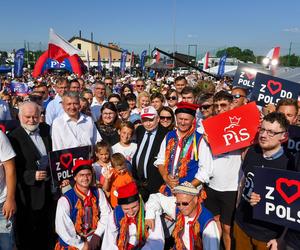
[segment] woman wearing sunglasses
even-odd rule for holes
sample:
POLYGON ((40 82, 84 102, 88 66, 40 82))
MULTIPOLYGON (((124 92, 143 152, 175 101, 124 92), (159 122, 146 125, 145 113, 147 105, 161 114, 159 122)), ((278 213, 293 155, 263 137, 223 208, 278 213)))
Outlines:
POLYGON ((175 118, 173 110, 169 107, 163 106, 158 113, 159 113, 160 120, 160 124, 164 127, 168 129, 170 131, 174 129, 175 125, 175 118))
POLYGON ((174 112, 176 108, 176 104, 178 103, 178 97, 177 93, 175 89, 169 89, 167 92, 166 97, 167 103, 170 108, 171 108, 174 112))

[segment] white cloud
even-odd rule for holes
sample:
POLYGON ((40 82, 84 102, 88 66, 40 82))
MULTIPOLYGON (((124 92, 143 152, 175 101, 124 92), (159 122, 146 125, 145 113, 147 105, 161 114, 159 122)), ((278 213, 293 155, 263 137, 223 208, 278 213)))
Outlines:
POLYGON ((287 28, 283 30, 284 32, 299 33, 300 33, 300 28, 298 27, 294 27, 290 28, 287 28))

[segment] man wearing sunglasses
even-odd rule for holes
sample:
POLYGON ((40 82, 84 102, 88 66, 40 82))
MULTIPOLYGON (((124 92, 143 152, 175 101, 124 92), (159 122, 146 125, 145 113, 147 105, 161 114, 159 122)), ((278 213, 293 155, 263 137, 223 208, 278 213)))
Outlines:
POLYGON ((264 117, 261 126, 258 131, 258 145, 251 146, 246 154, 242 165, 242 169, 244 174, 244 179, 241 185, 243 189, 240 202, 237 208, 236 213, 234 227, 234 235, 236 243, 236 249, 255 249, 259 250, 268 248, 271 249, 276 239, 280 237, 284 229, 284 227, 267 222, 263 222, 252 218, 253 209, 252 206, 256 205, 260 200, 260 195, 253 192, 255 185, 253 181, 254 177, 254 171, 253 166, 268 168, 283 169, 294 169, 294 158, 287 152, 285 152, 281 144, 285 141, 287 137, 288 122, 283 113, 273 112, 264 117))
POLYGON ((245 88, 239 87, 234 87, 231 92, 231 93, 233 97, 232 107, 234 108, 239 107, 243 105, 248 103, 247 94, 247 90, 245 88))
MULTIPOLYGON (((212 165, 204 164, 195 176, 193 183, 196 186, 201 183, 208 183, 207 192, 208 197, 205 202, 205 206, 212 212, 217 223, 226 250, 231 250, 231 227, 234 217, 235 208, 239 179, 239 172, 241 164, 241 150, 236 150, 231 152, 225 153, 217 156, 213 156, 212 165)), ((215 115, 223 113, 232 109, 233 96, 227 92, 222 90, 216 93, 213 98, 213 107, 215 115)))
POLYGON ((165 183, 160 189, 160 192, 168 196, 172 196, 172 189, 179 184, 185 181, 192 182, 199 168, 200 168, 204 165, 210 165, 212 162, 210 149, 204 139, 202 141, 202 135, 196 131, 195 124, 195 116, 198 105, 185 102, 181 102, 177 104, 176 114, 177 128, 168 133, 161 144, 159 153, 157 159, 154 163, 157 167, 165 183))
POLYGON ((164 213, 171 217, 175 224, 172 234, 175 242, 175 249, 185 249, 192 250, 196 249, 213 250, 218 250, 219 248, 220 238, 217 226, 210 211, 205 208, 201 203, 205 197, 205 192, 200 189, 202 188, 195 188, 190 182, 184 182, 174 188, 173 192, 175 196, 168 197, 159 193, 150 195, 150 197, 146 205, 146 223, 153 231, 156 226, 154 221, 156 217, 164 213))

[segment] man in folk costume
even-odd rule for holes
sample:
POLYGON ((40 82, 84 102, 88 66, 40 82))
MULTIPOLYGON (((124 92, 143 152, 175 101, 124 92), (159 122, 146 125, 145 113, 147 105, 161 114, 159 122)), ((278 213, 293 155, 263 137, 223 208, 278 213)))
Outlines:
POLYGON ((149 199, 146 204, 146 223, 150 228, 155 230, 156 225, 155 222, 157 217, 164 213, 171 217, 175 222, 175 226, 172 233, 175 242, 174 249, 179 250, 219 250, 220 238, 216 222, 214 220, 212 213, 201 204, 206 195, 202 192, 201 187, 195 188, 190 182, 185 182, 173 188, 173 193, 175 196, 168 197, 160 193, 150 195, 149 199))
POLYGON ((135 182, 130 183, 117 189, 118 205, 110 215, 108 220, 109 222, 105 231, 102 245, 102 249, 119 250, 124 250, 139 249, 148 250, 153 249, 160 250, 164 249, 164 233, 159 215, 155 220, 156 225, 155 230, 148 229, 145 224, 145 213, 143 201, 138 192, 135 182))
POLYGON ((181 102, 177 104, 176 114, 177 128, 167 134, 162 143, 160 149, 157 159, 154 164, 158 167, 159 171, 166 183, 161 187, 160 192, 168 196, 172 195, 171 190, 177 185, 186 181, 192 182, 199 168, 204 165, 208 165, 212 164, 212 158, 210 150, 202 135, 196 131, 195 116, 198 105, 185 102, 181 102))
POLYGON ((59 237, 59 241, 56 245, 55 250, 93 250, 100 249, 101 243, 101 238, 103 235, 111 209, 102 190, 91 186, 92 180, 92 161, 88 160, 77 160, 72 170, 75 183, 74 187, 68 191, 58 200, 55 223, 56 231, 59 237))

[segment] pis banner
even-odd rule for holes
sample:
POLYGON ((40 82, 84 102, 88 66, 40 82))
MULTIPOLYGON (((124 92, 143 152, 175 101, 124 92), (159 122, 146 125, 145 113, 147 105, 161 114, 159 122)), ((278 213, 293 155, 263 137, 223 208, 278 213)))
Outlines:
POLYGON ((250 103, 218 115, 207 119, 203 121, 203 125, 205 129, 206 134, 208 135, 209 143, 211 147, 213 155, 217 155, 235 150, 246 147, 254 143, 258 128, 260 115, 259 111, 256 106, 255 101, 250 103))
POLYGON ((256 101, 258 105, 263 106, 271 103, 276 104, 280 99, 287 98, 291 98, 297 100, 300 93, 300 84, 283 79, 268 75, 263 74, 261 73, 257 73, 255 82, 255 86, 253 89, 251 97, 251 101, 256 101))
POLYGON ((281 170, 269 168, 255 167, 254 170, 254 192, 260 194, 261 200, 258 204, 254 206, 253 213, 253 217, 257 219, 288 227, 296 230, 300 230, 300 173, 291 171, 281 170))
POLYGON ((54 181, 60 183, 64 180, 72 178, 72 169, 76 160, 79 159, 91 159, 92 153, 92 146, 84 146, 82 147, 72 148, 49 152, 50 168, 52 177, 54 181))
POLYGON ((233 80, 232 85, 235 86, 246 88, 250 91, 254 88, 255 84, 256 76, 258 72, 267 74, 269 72, 265 70, 260 68, 256 68, 252 65, 246 64, 239 64, 237 69, 233 80))

